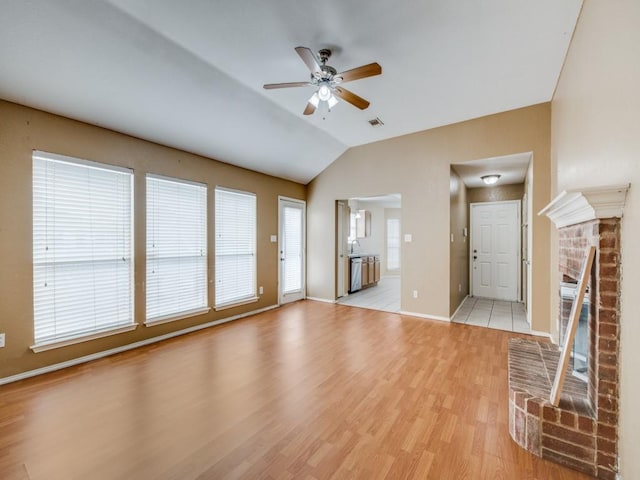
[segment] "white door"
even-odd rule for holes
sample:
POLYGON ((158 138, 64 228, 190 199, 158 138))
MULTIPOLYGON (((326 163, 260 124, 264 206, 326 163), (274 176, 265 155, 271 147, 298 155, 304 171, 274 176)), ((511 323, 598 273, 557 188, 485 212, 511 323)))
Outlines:
POLYGON ((519 267, 519 219, 520 201, 515 201, 471 204, 471 260, 472 294, 476 296, 511 301, 518 301, 519 267))
POLYGON ((348 204, 344 201, 337 201, 337 232, 336 236, 337 256, 336 264, 337 270, 337 275, 336 296, 339 298, 347 294, 346 277, 347 279, 346 263, 348 259, 347 248, 348 223, 349 219, 348 204))
POLYGON ((279 197, 279 303, 283 304, 305 298, 305 202, 297 200, 279 197))

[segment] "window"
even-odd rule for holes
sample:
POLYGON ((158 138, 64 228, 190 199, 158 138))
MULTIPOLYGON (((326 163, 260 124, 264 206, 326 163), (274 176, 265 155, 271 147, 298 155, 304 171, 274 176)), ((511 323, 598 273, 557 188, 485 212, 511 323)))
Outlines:
POLYGON ((219 308, 256 299, 256 198, 254 194, 224 189, 217 186, 215 193, 215 305, 219 308))
POLYGON ((89 336, 95 337, 135 328, 133 321, 132 258, 132 170, 40 152, 33 153, 33 250, 35 351, 39 351, 38 346, 55 346, 77 342, 69 340, 89 336))
POLYGON ((387 270, 396 270, 400 269, 400 218, 389 218, 387 221, 387 270))
POLYGON ((146 246, 146 323, 150 324, 206 312, 208 308, 207 281, 207 211, 206 207, 207 195, 206 185, 151 175, 147 175, 146 182, 147 211, 146 246))

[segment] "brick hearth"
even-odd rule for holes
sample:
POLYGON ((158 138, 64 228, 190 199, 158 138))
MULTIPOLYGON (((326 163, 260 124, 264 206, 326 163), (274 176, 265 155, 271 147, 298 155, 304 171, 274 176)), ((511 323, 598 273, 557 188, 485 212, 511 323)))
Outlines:
POLYGON ((518 338, 509 343, 510 435, 519 445, 537 455, 606 480, 615 479, 617 470, 618 409, 619 299, 620 220, 616 217, 595 220, 559 228, 559 269, 563 279, 578 279, 585 250, 588 245, 596 245, 596 255, 589 282, 589 348, 588 383, 568 374, 558 407, 551 406, 549 399, 560 353, 557 345, 518 338))

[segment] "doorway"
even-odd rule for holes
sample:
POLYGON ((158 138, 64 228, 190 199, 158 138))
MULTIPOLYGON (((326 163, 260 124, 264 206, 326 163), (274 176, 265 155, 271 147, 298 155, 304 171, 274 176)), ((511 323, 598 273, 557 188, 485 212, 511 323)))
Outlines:
POLYGON ((520 200, 511 201, 471 203, 470 282, 472 296, 515 302, 520 299, 520 200))
POLYGON ((400 242, 401 194, 384 194, 367 197, 356 197, 336 201, 336 302, 340 304, 393 312, 400 311, 400 301, 401 247, 400 242))
POLYGON ((278 219, 279 225, 279 243, 278 247, 279 255, 279 289, 278 296, 280 305, 305 298, 305 223, 306 203, 302 201, 283 197, 279 197, 279 215, 278 219))

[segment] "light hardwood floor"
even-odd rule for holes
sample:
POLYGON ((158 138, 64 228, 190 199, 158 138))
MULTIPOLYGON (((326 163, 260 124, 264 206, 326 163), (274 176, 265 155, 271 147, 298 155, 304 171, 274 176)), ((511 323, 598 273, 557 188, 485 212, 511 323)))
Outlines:
POLYGON ((4 480, 25 479, 67 480, 138 479, 368 479, 583 479, 587 477, 531 455, 514 444, 508 435, 507 370, 507 341, 512 333, 484 328, 405 317, 396 314, 303 300, 259 315, 47 375, 0 387, 0 478, 4 480))

